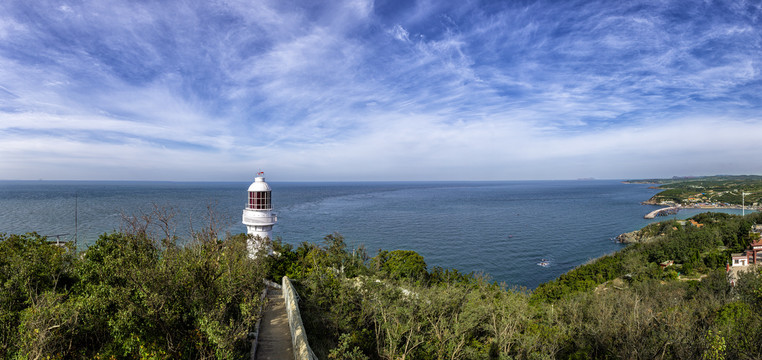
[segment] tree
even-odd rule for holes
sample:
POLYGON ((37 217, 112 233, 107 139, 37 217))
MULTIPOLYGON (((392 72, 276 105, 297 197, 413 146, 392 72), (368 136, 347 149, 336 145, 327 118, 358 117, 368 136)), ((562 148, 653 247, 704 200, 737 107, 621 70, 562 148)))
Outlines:
POLYGON ((35 233, 20 235, 8 235, 0 233, 0 310, 0 358, 9 358, 18 352, 34 357, 49 351, 53 343, 60 342, 66 326, 71 323, 72 314, 65 311, 58 311, 64 295, 68 293, 76 281, 72 269, 72 264, 75 260, 72 247, 60 247, 49 244, 46 238, 35 233), (39 314, 50 313, 49 317, 39 314))
POLYGON ((373 266, 378 269, 387 276, 393 279, 407 279, 420 280, 425 279, 428 274, 426 270, 427 266, 423 257, 414 251, 408 250, 383 251, 382 249, 376 257, 372 259, 373 266))

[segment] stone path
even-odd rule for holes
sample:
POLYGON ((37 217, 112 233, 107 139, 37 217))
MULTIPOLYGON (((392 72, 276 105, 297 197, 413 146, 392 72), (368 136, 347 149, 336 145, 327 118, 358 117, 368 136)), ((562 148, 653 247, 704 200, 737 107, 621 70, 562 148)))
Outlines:
POLYGON ((293 360, 292 344, 287 314, 286 315, 285 305, 281 289, 269 288, 267 297, 268 301, 264 311, 260 327, 260 332, 257 349, 256 359, 263 360, 267 359, 272 360, 293 360))

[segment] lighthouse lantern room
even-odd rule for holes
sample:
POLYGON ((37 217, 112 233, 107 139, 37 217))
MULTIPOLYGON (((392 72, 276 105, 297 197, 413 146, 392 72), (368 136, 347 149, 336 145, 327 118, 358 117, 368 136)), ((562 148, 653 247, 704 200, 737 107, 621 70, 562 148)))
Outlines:
POLYGON ((248 245, 249 257, 255 257, 257 252, 263 250, 272 255, 272 248, 269 243, 272 238, 272 227, 277 221, 277 215, 272 213, 271 189, 265 181, 264 172, 259 172, 255 180, 248 188, 248 203, 243 211, 242 222, 247 228, 247 233, 249 236, 248 245))

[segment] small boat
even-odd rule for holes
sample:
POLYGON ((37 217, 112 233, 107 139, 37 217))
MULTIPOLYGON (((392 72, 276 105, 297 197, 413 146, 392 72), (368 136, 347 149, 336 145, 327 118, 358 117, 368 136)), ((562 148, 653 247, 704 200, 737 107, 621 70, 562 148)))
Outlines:
POLYGON ((541 262, 540 262, 536 264, 543 267, 547 267, 550 266, 550 261, 546 259, 542 259, 541 262))

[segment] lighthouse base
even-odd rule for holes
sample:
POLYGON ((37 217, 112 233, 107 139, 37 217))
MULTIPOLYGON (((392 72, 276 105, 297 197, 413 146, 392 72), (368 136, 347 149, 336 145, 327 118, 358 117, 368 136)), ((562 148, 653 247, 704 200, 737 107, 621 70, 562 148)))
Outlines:
POLYGON ((253 259, 257 257, 257 254, 273 255, 273 251, 271 243, 271 231, 247 231, 247 248, 249 257, 253 259))

